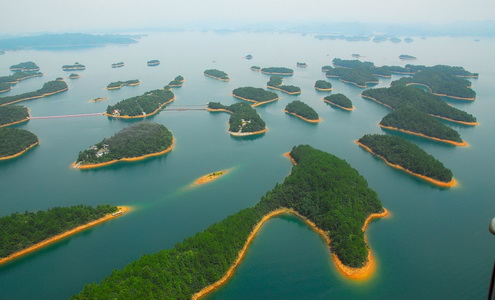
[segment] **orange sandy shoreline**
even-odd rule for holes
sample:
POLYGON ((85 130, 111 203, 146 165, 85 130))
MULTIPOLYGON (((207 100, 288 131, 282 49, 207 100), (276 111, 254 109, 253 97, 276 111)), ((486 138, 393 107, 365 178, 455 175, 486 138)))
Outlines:
POLYGON ((121 85, 113 87, 106 87, 107 90, 114 90, 119 89, 125 86, 135 86, 140 84, 139 80, 137 83, 132 83, 130 84, 126 83, 122 83, 121 85))
POLYGON ((203 184, 208 183, 221 177, 229 172, 229 170, 222 170, 216 172, 210 173, 199 178, 194 181, 194 184, 200 185, 203 184))
POLYGON ((465 147, 463 146, 468 146, 468 143, 464 141, 462 142, 457 142, 449 140, 442 139, 425 135, 425 134, 415 132, 402 129, 394 127, 382 125, 383 124, 378 123, 379 126, 386 129, 398 131, 409 134, 418 136, 437 141, 448 143, 456 146, 465 147))
POLYGON ((206 73, 204 73, 205 76, 216 79, 222 81, 226 81, 224 82, 230 81, 230 78, 225 79, 213 76, 214 75, 210 75, 206 73))
POLYGON ((380 158, 388 165, 392 167, 403 171, 407 173, 422 179, 435 185, 442 187, 448 188, 453 187, 457 185, 457 181, 453 178, 449 182, 445 182, 437 180, 434 179, 420 174, 415 173, 399 165, 391 163, 384 158, 384 157, 379 155, 375 153, 372 149, 356 140, 355 142, 360 146, 372 154, 380 158))
POLYGON ((6 160, 14 158, 19 156, 23 154, 40 143, 40 141, 38 138, 37 142, 29 146, 22 151, 17 153, 10 156, 0 157, 0 160, 6 160))
POLYGON ((319 88, 315 86, 314 87, 315 89, 319 91, 332 91, 333 88, 323 89, 325 88, 319 88))
POLYGON ((323 98, 322 100, 327 103, 334 106, 338 107, 347 111, 352 111, 356 108, 353 107, 351 108, 347 108, 340 105, 334 103, 330 101, 323 98))
MULTIPOLYGON (((339 81, 346 83, 352 84, 358 87, 362 88, 366 88, 368 87, 367 84, 377 84, 380 82, 378 81, 369 81, 365 82, 365 85, 360 85, 357 83, 350 81, 344 80, 341 78, 339 78, 339 81)), ((341 76, 336 76, 339 77, 341 76)))
POLYGON ((207 108, 206 110, 210 112, 226 112, 232 114, 234 113, 226 109, 215 109, 207 108))
POLYGON ((432 91, 431 87, 425 84, 419 83, 409 83, 405 86, 417 85, 425 87, 429 89, 430 93, 437 96, 443 97, 460 100, 474 101, 475 99, 475 97, 468 98, 466 97, 459 97, 445 94, 435 93, 432 91))
POLYGON ((287 94, 292 95, 296 95, 301 94, 302 91, 294 92, 289 92, 284 90, 277 87, 275 87, 267 85, 267 88, 272 89, 278 90, 287 94))
POLYGON ((65 88, 63 89, 49 93, 45 93, 40 95, 26 98, 22 98, 14 101, 2 104, 0 106, 4 106, 19 102, 29 100, 43 98, 47 96, 49 96, 65 91, 69 90, 67 89, 69 88, 65 88))
POLYGON ((284 110, 284 112, 290 114, 299 118, 307 122, 312 123, 318 123, 322 121, 322 118, 318 118, 317 120, 313 120, 305 118, 295 113, 290 112, 286 110, 284 110))
POLYGON ((29 115, 27 118, 17 121, 9 123, 2 125, 0 125, 0 127, 4 127, 17 124, 25 122, 30 120, 30 119, 29 115))
POLYGON ((150 113, 145 115, 133 116, 123 115, 125 116, 115 116, 111 114, 106 113, 106 112, 102 114, 108 117, 119 118, 124 119, 143 118, 151 116, 159 112, 162 108, 175 100, 175 95, 172 99, 166 102, 161 105, 154 111, 150 113))
POLYGON ((268 130, 268 128, 266 128, 264 129, 259 131, 253 132, 240 132, 242 133, 237 132, 227 131, 233 136, 239 137, 248 136, 262 134, 267 132, 268 130))
POLYGON ((123 158, 102 163, 94 164, 81 165, 81 164, 75 162, 71 164, 72 167, 78 169, 90 169, 97 168, 123 161, 127 162, 143 160, 144 159, 155 156, 159 156, 165 154, 170 151, 174 148, 175 138, 173 138, 170 146, 164 150, 159 152, 148 154, 141 156, 130 158, 123 158))
POLYGON ((119 206, 118 209, 121 213, 116 215, 112 214, 108 214, 101 218, 80 226, 74 228, 52 237, 44 240, 40 242, 29 247, 14 253, 6 257, 0 259, 0 264, 2 264, 22 256, 40 249, 45 246, 53 243, 91 227, 109 220, 120 216, 132 210, 132 208, 128 206, 119 206))
POLYGON ((251 99, 245 98, 237 95, 233 93, 231 95, 236 98, 253 103, 255 103, 250 106, 254 107, 262 105, 268 103, 276 101, 280 99, 281 98, 277 97, 276 98, 264 101, 258 101, 251 99))

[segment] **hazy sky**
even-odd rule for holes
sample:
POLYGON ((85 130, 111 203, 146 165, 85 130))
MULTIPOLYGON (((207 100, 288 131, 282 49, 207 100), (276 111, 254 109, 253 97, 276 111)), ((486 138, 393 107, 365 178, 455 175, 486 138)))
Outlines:
POLYGON ((175 24, 180 27, 195 22, 223 21, 228 22, 253 23, 261 21, 305 21, 352 22, 356 21, 384 23, 410 23, 414 22, 447 23, 457 21, 479 21, 495 19, 495 0, 333 0, 182 0, 17 0, 13 1, 1 0, 0 9, 2 13, 0 20, 0 34, 9 34, 30 32, 53 31, 60 32, 64 31, 148 27, 163 27, 175 24))

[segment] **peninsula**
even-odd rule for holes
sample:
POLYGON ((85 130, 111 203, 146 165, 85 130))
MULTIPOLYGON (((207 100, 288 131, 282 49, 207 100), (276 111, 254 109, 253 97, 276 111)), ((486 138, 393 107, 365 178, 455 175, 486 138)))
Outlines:
POLYGON ((177 76, 176 76, 174 80, 170 81, 166 87, 171 88, 181 87, 183 86, 183 82, 185 81, 183 76, 179 75, 177 76))
POLYGON ((112 63, 111 66, 113 68, 119 68, 124 67, 125 63, 124 65, 124 62, 119 62, 117 63, 112 63))
POLYGON ((293 115, 307 122, 313 123, 317 123, 321 122, 321 119, 316 111, 311 107, 305 103, 301 101, 297 100, 294 100, 287 105, 284 111, 285 112, 289 114, 293 115))
POLYGON ((123 294, 127 295, 132 294, 137 299, 159 298, 164 299, 198 299, 217 288, 229 280, 242 260, 251 242, 265 222, 275 216, 282 214, 294 214, 307 223, 324 238, 331 250, 333 259, 343 275, 355 279, 365 278, 372 275, 376 263, 366 241, 364 232, 371 219, 386 216, 387 212, 382 206, 375 192, 369 188, 365 179, 346 162, 333 155, 313 148, 307 145, 300 145, 292 149, 290 156, 295 163, 289 176, 265 195, 254 207, 243 209, 169 249, 143 257, 122 269, 115 271, 99 283, 92 283, 85 286, 79 295, 74 295, 73 299, 113 299, 123 294), (148 276, 146 270, 160 270, 160 276, 148 276), (141 282, 137 286, 131 282, 141 282))
POLYGON ((360 146, 371 153, 379 157, 386 162, 386 164, 394 168, 399 169, 433 184, 442 187, 451 187, 456 185, 456 182, 452 175, 451 170, 445 168, 443 164, 432 156, 416 145, 401 138, 396 136, 382 135, 375 134, 371 135, 365 135, 355 142, 360 146))
POLYGON ((266 68, 262 68, 261 71, 263 74, 272 75, 291 76, 295 73, 294 72, 293 69, 282 67, 270 67, 266 68))
POLYGON ((80 205, 68 207, 56 207, 44 211, 17 213, 0 218, 0 227, 9 229, 0 231, 0 240, 4 241, 0 246, 0 264, 17 258, 60 240, 90 227, 119 216, 128 211, 129 207, 117 207, 110 205, 100 205, 95 208, 90 206, 80 205))
POLYGON ((30 119, 29 112, 29 111, 26 107, 13 105, 14 106, 0 106, 0 127, 4 127, 21 123, 26 122, 30 119))
POLYGON ((27 61, 29 62, 24 62, 14 65, 10 66, 10 70, 14 72, 36 72, 40 70, 39 66, 35 63, 31 61, 27 61))
POLYGON ((355 109, 354 108, 352 102, 348 97, 344 95, 339 93, 340 94, 336 94, 328 96, 323 98, 323 101, 331 105, 347 111, 351 111, 355 109))
POLYGON ((314 86, 316 90, 321 91, 332 91, 332 84, 330 82, 323 80, 317 80, 314 86))
POLYGON ((134 79, 134 80, 123 81, 111 82, 111 83, 107 85, 106 89, 109 90, 114 90, 119 89, 125 86, 135 86, 140 84, 140 82, 138 79, 134 79))
POLYGON ((84 151, 80 152, 76 161, 71 165, 75 168, 82 169, 88 169, 102 167, 122 161, 138 161, 149 157, 162 155, 172 150, 174 143, 174 139, 171 132, 164 126, 160 124, 149 122, 139 122, 123 129, 110 138, 106 138, 84 151))
POLYGON ((160 61, 155 59, 156 60, 153 60, 147 61, 147 66, 153 66, 151 67, 155 66, 158 66, 160 63, 160 61))
POLYGON ((208 69, 204 71, 204 75, 208 77, 216 79, 222 81, 230 81, 230 80, 229 76, 225 72, 215 69, 208 69))
POLYGON ((23 154, 35 146, 39 144, 39 140, 37 136, 27 130, 15 128, 0 128, 0 160, 6 160, 14 158, 19 156, 23 154))
POLYGON ((249 104, 245 103, 238 103, 227 106, 223 105, 218 102, 209 102, 207 110, 211 112, 227 112, 231 114, 229 121, 229 127, 228 132, 233 136, 240 137, 253 135, 264 134, 267 130, 265 122, 261 118, 254 108, 252 108, 249 104))
POLYGON ((64 65, 62 66, 62 70, 66 71, 79 70, 84 70, 86 69, 85 65, 79 64, 78 62, 74 62, 76 63, 72 65, 64 65))
POLYGON ((273 92, 267 91, 261 88, 257 88, 248 86, 249 87, 243 87, 237 88, 232 91, 232 96, 239 99, 255 103, 251 106, 254 107, 275 101, 279 99, 278 95, 273 92))
POLYGON ((105 115, 109 117, 128 119, 131 118, 143 118, 151 116, 158 113, 163 107, 175 100, 174 94, 169 90, 153 90, 147 92, 140 96, 137 96, 125 99, 113 105, 108 105, 105 115))
POLYGON ((287 94, 292 95, 296 95, 301 94, 301 90, 299 87, 291 85, 282 85, 283 79, 281 76, 271 76, 269 81, 267 83, 267 88, 271 89, 278 90, 287 94))
POLYGON ((59 78, 54 81, 50 81, 44 84, 41 89, 33 92, 29 92, 13 96, 0 97, 0 106, 2 106, 28 100, 41 98, 49 96, 69 90, 66 82, 59 78))

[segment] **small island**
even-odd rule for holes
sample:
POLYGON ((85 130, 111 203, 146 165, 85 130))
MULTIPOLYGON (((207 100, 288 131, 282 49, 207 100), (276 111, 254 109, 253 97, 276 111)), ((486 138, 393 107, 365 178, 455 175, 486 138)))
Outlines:
POLYGON ((99 97, 89 100, 89 102, 94 103, 104 101, 108 99, 107 97, 99 97))
POLYGON ((113 68, 119 68, 124 67, 124 62, 119 62, 117 63, 112 63, 111 66, 113 68))
POLYGON ((29 111, 26 107, 13 105, 14 106, 0 106, 0 127, 4 127, 21 123, 29 121, 30 117, 29 115, 29 111))
POLYGON ((215 69, 208 69, 204 71, 204 75, 208 77, 216 79, 222 81, 230 81, 230 80, 229 76, 225 72, 215 69))
POLYGON ((396 136, 382 135, 374 134, 372 135, 365 135, 356 142, 361 147, 385 161, 387 165, 400 170, 429 182, 440 187, 451 187, 456 185, 456 182, 452 175, 451 170, 445 168, 443 164, 432 156, 416 145, 401 138, 396 136))
POLYGON ((250 54, 249 54, 244 57, 249 60, 250 60, 254 57, 250 54))
POLYGON ((79 74, 73 73, 69 75, 69 79, 79 79, 81 76, 79 74))
POLYGON ((10 66, 10 70, 14 72, 36 72, 40 70, 39 66, 35 63, 31 61, 27 61, 29 62, 24 62, 14 65, 10 66))
POLYGON ((283 80, 283 78, 279 76, 271 76, 269 81, 267 83, 267 88, 277 90, 285 93, 291 95, 297 95, 301 94, 301 90, 299 87, 291 85, 284 85, 282 84, 283 80))
POLYGON ((211 173, 210 173, 199 178, 194 181, 194 184, 199 185, 203 184, 208 183, 219 178, 224 175, 229 171, 226 170, 223 170, 211 173))
POLYGON ((76 62, 72 65, 64 65, 62 66, 62 70, 66 71, 79 70, 84 70, 86 69, 85 65, 83 65, 77 62, 76 62))
POLYGON ((261 71, 261 67, 257 66, 252 66, 250 69, 253 71, 261 71))
POLYGON ((134 80, 123 81, 111 82, 111 83, 107 85, 106 89, 109 90, 114 90, 119 89, 125 86, 135 86, 140 84, 140 82, 138 79, 134 79, 134 80))
POLYGON ((268 130, 265 123, 261 118, 254 108, 252 108, 249 104, 245 103, 239 103, 233 104, 229 106, 225 106, 218 102, 209 102, 207 110, 210 112, 227 112, 231 114, 229 121, 229 127, 228 132, 233 136, 239 137, 263 134, 268 130))
POLYGON ((435 117, 449 121, 472 126, 479 125, 475 117, 465 112, 447 104, 438 97, 419 88, 410 86, 410 87, 398 85, 387 88, 380 88, 365 90, 361 95, 363 98, 372 100, 389 108, 396 109, 406 106, 412 106, 421 111, 435 117))
POLYGON ((298 100, 294 100, 287 105, 284 111, 285 112, 289 114, 293 115, 307 122, 313 123, 317 123, 321 122, 321 119, 316 111, 304 102, 298 100))
POLYGON ((0 160, 6 160, 14 158, 19 156, 23 154, 32 148, 39 144, 39 140, 37 136, 27 130, 15 128, 0 128, 0 160))
POLYGON ((276 93, 264 90, 265 89, 252 87, 248 87, 243 87, 237 88, 232 91, 232 96, 239 99, 255 103, 251 106, 254 107, 275 101, 280 99, 276 93))
POLYGON ((170 81, 166 87, 167 88, 173 88, 182 87, 184 82, 185 81, 183 76, 179 75, 177 76, 176 76, 174 80, 170 81))
POLYGON ((80 152, 77 159, 72 165, 74 168, 83 169, 89 169, 101 167, 123 161, 130 162, 141 160, 150 157, 162 155, 172 150, 174 143, 174 139, 171 132, 164 126, 160 124, 149 122, 140 122, 123 129, 110 138, 106 138, 84 151, 80 152))
POLYGON ((321 91, 332 91, 332 84, 330 82, 323 80, 317 80, 314 86, 316 90, 321 91))
POLYGON ((21 81, 26 79, 43 76, 44 74, 40 72, 28 72, 18 71, 13 74, 14 75, 4 76, 0 76, 0 93, 10 91, 12 86, 15 85, 21 81))
POLYGON ((0 97, 0 106, 7 105, 19 102, 28 100, 41 98, 49 96, 69 90, 65 81, 61 78, 57 78, 57 80, 48 82, 44 84, 42 88, 38 90, 33 92, 29 92, 13 96, 0 97))
POLYGON ((158 66, 160 63, 160 61, 155 59, 156 60, 153 60, 147 61, 147 66, 152 66, 150 67, 158 66))
POLYGON ((344 95, 339 93, 340 94, 336 94, 328 96, 324 98, 323 97, 323 101, 331 105, 347 111, 351 111, 355 109, 354 108, 352 102, 348 97, 344 95))
POLYGON ((293 69, 282 67, 270 67, 266 68, 262 68, 261 71, 263 74, 274 75, 288 76, 292 76, 294 73, 293 69))
POLYGON ((307 66, 307 64, 303 62, 297 62, 296 66, 302 68, 306 68, 307 66))
POLYGON ((109 105, 104 115, 110 117, 126 119, 135 118, 143 118, 151 116, 158 113, 163 107, 175 100, 174 94, 169 90, 152 90, 141 95, 125 99, 113 105, 109 105))
POLYGON ((404 60, 416 60, 417 58, 415 56, 403 54, 399 56, 399 59, 404 60))
POLYGON ((386 129, 399 131, 410 134, 458 146, 467 146, 466 142, 462 140, 458 132, 433 117, 410 106, 405 106, 395 110, 387 115, 380 121, 379 126, 386 129))
POLYGON ((119 216, 128 211, 129 207, 118 207, 110 205, 100 205, 95 208, 90 206, 82 205, 67 207, 55 207, 44 211, 17 213, 6 216, 0 218, 0 227, 8 229, 0 231, 0 240, 5 241, 0 244, 0 264, 17 258, 34 251, 88 228, 119 216))

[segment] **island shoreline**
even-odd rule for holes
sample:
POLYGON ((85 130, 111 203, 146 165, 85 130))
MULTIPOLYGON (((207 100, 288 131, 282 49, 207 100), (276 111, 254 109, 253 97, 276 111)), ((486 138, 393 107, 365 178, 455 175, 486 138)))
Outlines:
POLYGON ((43 98, 49 96, 69 90, 68 89, 67 87, 50 93, 45 93, 40 95, 31 97, 23 98, 10 102, 2 104, 0 106, 4 106, 12 104, 19 102, 24 101, 35 99, 43 98))
POLYGON ((318 118, 317 120, 313 120, 305 118, 295 113, 290 112, 286 110, 284 110, 285 113, 290 114, 303 120, 310 123, 318 123, 322 121, 322 118, 318 118))
POLYGON ((277 97, 276 98, 264 101, 257 101, 253 99, 250 99, 239 96, 233 93, 231 95, 236 98, 253 103, 255 103, 250 106, 254 107, 258 106, 272 102, 276 101, 280 99, 281 98, 277 97))
POLYGON ((350 108, 347 108, 332 102, 323 98, 322 100, 327 103, 331 105, 342 109, 348 111, 353 111, 355 109, 354 106, 350 108))
POLYGON ((159 106, 156 110, 150 113, 145 115, 133 116, 123 115, 125 116, 116 116, 106 113, 106 112, 102 114, 108 117, 126 119, 145 118, 156 114, 165 106, 174 101, 175 101, 175 95, 173 98, 159 106))
POLYGON ((9 156, 1 157, 0 156, 0 161, 5 160, 11 159, 16 157, 20 156, 32 148, 38 145, 39 145, 40 141, 39 139, 33 144, 32 144, 20 152, 17 153, 9 156))
POLYGON ((285 93, 291 95, 297 95, 301 94, 302 91, 294 92, 289 92, 284 90, 277 87, 275 87, 267 85, 267 88, 272 89, 274 89, 285 93))
POLYGON ((463 142, 459 142, 443 139, 438 138, 425 135, 425 134, 415 132, 402 129, 395 127, 387 126, 383 125, 380 123, 377 124, 382 128, 401 132, 413 135, 418 136, 432 140, 438 141, 451 144, 457 146, 463 147, 468 146, 468 143, 464 141, 463 142))

